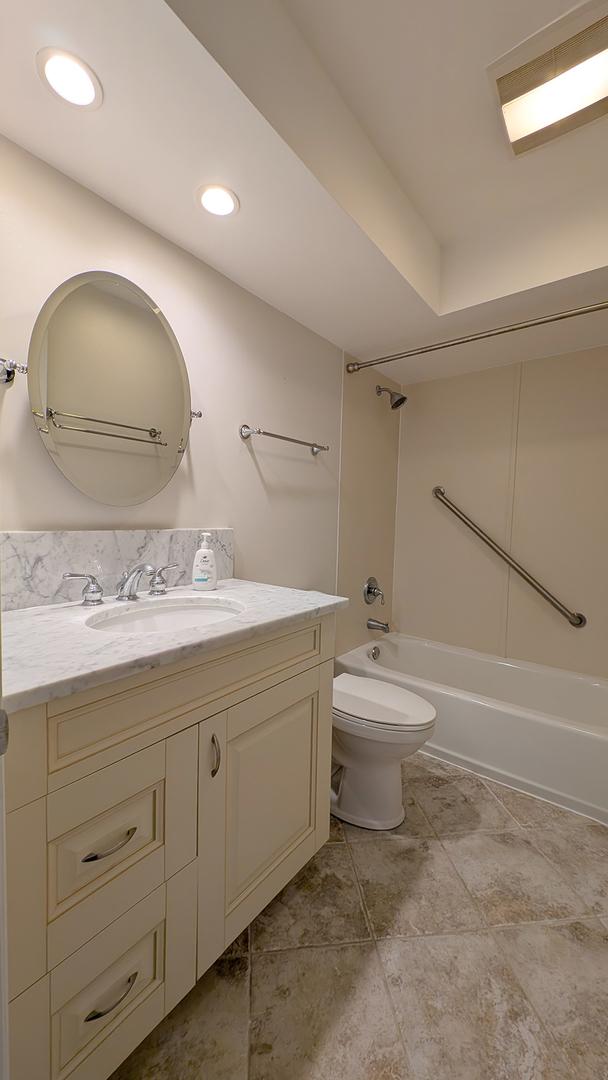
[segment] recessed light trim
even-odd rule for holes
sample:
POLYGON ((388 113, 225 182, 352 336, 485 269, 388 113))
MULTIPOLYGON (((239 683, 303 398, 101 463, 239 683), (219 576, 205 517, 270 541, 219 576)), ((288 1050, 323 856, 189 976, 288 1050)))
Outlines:
POLYGON ((100 81, 94 71, 79 57, 62 49, 54 47, 46 47, 37 52, 36 63, 39 74, 46 87, 57 97, 69 104, 82 109, 97 109, 103 102, 103 91, 100 81))
POLYGON ((197 193, 197 197, 200 204, 206 211, 216 216, 228 216, 237 212, 240 206, 239 200, 237 196, 233 191, 222 185, 216 184, 202 186, 197 193))

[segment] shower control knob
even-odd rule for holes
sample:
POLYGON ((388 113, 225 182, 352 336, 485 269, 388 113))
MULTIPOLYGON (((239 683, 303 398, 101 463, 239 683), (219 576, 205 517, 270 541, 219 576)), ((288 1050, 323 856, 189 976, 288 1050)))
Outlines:
POLYGON ((363 587, 363 595, 365 603, 369 605, 375 602, 376 599, 380 598, 382 607, 385 603, 385 599, 383 591, 380 587, 376 578, 371 575, 364 584, 363 587))

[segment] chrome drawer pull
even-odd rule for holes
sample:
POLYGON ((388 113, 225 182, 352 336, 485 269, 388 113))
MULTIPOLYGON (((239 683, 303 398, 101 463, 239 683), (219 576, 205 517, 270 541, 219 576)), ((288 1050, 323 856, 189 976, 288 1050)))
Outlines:
POLYGON ((95 1021, 106 1016, 120 1005, 127 997, 133 988, 139 974, 137 970, 129 976, 127 981, 128 985, 124 992, 114 1003, 104 1010, 92 1010, 85 1018, 85 1022, 95 1021))
POLYGON ((102 852, 92 852, 88 854, 81 859, 81 863, 88 863, 101 860, 117 852, 127 845, 137 831, 137 826, 133 826, 128 829, 124 838, 112 847, 102 852))
POLYGON ((214 765, 211 770, 211 777, 214 778, 219 771, 221 764, 221 747, 216 734, 214 733, 211 738, 211 742, 214 753, 214 765))

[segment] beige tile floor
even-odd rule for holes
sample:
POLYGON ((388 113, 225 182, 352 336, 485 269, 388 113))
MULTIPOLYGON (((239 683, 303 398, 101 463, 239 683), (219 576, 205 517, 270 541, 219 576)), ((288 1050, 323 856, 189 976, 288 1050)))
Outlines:
POLYGON ((608 1080, 608 828, 419 753, 403 764, 406 822, 393 832, 373 833, 332 821, 330 841, 211 969, 188 996, 113 1075, 117 1080, 608 1080))

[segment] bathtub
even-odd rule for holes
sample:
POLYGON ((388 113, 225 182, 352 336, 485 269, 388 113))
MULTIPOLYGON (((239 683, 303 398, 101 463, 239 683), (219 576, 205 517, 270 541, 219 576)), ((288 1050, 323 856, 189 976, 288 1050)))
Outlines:
POLYGON ((437 757, 608 823, 608 680, 472 651, 392 632, 379 641, 363 645, 337 658, 336 670, 396 683, 428 699, 437 709, 436 729, 425 750, 437 757))

